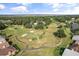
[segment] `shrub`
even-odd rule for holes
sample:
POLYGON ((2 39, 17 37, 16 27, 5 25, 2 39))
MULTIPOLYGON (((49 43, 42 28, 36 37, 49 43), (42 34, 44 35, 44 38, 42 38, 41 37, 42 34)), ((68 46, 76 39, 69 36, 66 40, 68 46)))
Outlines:
POLYGON ((54 35, 60 38, 62 38, 66 37, 66 35, 64 31, 65 30, 59 29, 58 31, 53 33, 54 35))
POLYGON ((63 53, 65 48, 61 47, 56 47, 55 50, 54 55, 59 56, 61 56, 63 53))
POLYGON ((2 30, 6 28, 7 27, 4 23, 0 22, 0 30, 2 30))

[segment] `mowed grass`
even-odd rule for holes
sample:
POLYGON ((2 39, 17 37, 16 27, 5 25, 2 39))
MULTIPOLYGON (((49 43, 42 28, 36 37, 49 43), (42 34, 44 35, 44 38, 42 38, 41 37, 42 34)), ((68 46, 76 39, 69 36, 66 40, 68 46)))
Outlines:
POLYGON ((59 26, 54 22, 52 23, 48 26, 48 29, 38 30, 32 29, 34 28, 30 29, 23 27, 25 26, 19 25, 14 25, 10 26, 3 31, 5 32, 7 36, 11 36, 10 35, 12 36, 10 37, 9 38, 11 42, 12 40, 13 44, 17 44, 17 45, 20 49, 29 48, 29 49, 34 48, 47 47, 47 48, 38 49, 32 50, 22 50, 16 55, 25 55, 23 56, 28 55, 40 55, 38 56, 46 55, 50 55, 48 56, 55 55, 59 55, 58 52, 59 50, 55 49, 59 46, 66 47, 71 41, 70 36, 69 32, 70 34, 70 30, 71 29, 67 28, 64 30, 67 35, 67 36, 68 37, 64 38, 61 39, 54 36, 53 33, 57 31, 58 30, 57 26, 59 26), (37 40, 33 40, 33 36, 35 38, 37 38, 37 40), (26 36, 22 37, 24 34, 28 34, 26 36), (39 37, 42 35, 42 36, 40 39, 39 37), (56 50, 57 52, 55 52, 56 50))
POLYGON ((16 55, 18 55, 27 56, 25 55, 30 56, 53 56, 53 52, 54 48, 43 48, 43 49, 31 50, 26 50, 22 51, 18 54, 16 55))
POLYGON ((54 55, 56 56, 60 56, 61 55, 60 52, 61 49, 59 48, 67 48, 71 42, 73 42, 71 38, 69 37, 71 37, 70 32, 71 34, 70 28, 63 28, 65 32, 65 33, 67 36, 67 37, 62 39, 62 43, 53 50, 54 55))
POLYGON ((5 29, 5 34, 6 32, 7 36, 12 35, 16 35, 20 36, 26 32, 26 28, 23 27, 25 26, 17 25, 19 26, 15 25, 11 25, 13 26, 9 26, 9 27, 5 29))
POLYGON ((25 44, 21 42, 17 41, 20 40, 22 35, 26 32, 26 29, 22 26, 18 25, 20 26, 14 25, 12 26, 11 26, 5 29, 4 32, 5 32, 7 36, 12 36, 8 38, 10 39, 9 40, 13 42, 13 44, 18 44, 16 45, 20 47, 18 48, 24 48, 25 46, 25 44))

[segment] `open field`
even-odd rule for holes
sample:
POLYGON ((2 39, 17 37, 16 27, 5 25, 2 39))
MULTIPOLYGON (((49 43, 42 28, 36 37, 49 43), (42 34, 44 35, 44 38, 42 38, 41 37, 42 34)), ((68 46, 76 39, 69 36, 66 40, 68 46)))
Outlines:
MULTIPOLYGON (((63 38, 59 38, 54 36, 53 33, 57 31, 58 30, 57 26, 58 26, 57 22, 52 22, 48 27, 48 29, 38 30, 32 28, 32 29, 25 28, 24 26, 20 25, 14 25, 10 26, 3 31, 5 32, 7 36, 11 36, 9 37, 10 41, 14 42, 11 44, 16 44, 20 49, 19 53, 16 55, 25 55, 23 56, 28 55, 60 55, 59 52, 58 46, 59 47, 63 47, 63 48, 67 47, 68 43, 69 45, 71 41, 70 36, 69 32, 70 34, 70 29, 68 28, 63 28, 67 36, 68 37, 63 38)), ((61 22, 60 24, 62 24, 61 22)))

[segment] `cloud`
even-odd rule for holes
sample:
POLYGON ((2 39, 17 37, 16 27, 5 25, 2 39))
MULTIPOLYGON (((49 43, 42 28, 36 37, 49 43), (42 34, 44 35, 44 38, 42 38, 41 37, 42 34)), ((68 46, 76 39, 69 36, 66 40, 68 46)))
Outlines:
POLYGON ((19 4, 26 5, 26 3, 16 3, 19 4))
POLYGON ((53 7, 54 8, 60 7, 60 4, 62 3, 49 3, 48 5, 53 7))
POLYGON ((61 6, 60 6, 60 4, 49 4, 50 6, 52 6, 52 9, 51 12, 50 11, 47 11, 47 12, 35 12, 35 14, 71 14, 72 16, 73 14, 78 14, 79 15, 79 5, 78 4, 61 4, 61 6), (60 7, 61 7, 61 8, 60 7))
POLYGON ((21 5, 24 6, 28 6, 32 4, 33 3, 16 3, 21 5))
POLYGON ((19 3, 25 6, 26 5, 28 5, 28 3, 19 3))
MULTIPOLYGON (((42 4, 38 7, 38 4, 34 4, 34 5, 32 3, 17 3, 15 6, 11 6, 11 7, 9 7, 6 5, 6 7, 8 7, 10 10, 7 9, 7 8, 5 10, 8 10, 9 12, 6 12, 7 11, 3 12, 1 11, 2 13, 5 13, 5 12, 7 13, 11 12, 12 14, 21 14, 21 13, 26 14, 26 13, 29 14, 30 13, 30 14, 79 14, 79 3, 44 3, 42 4), (36 6, 35 6, 36 5, 36 6), (34 6, 35 6, 35 7, 34 6), (42 7, 41 7, 42 6, 42 7)), ((0 4, 0 10, 4 9, 5 8, 5 6, 4 6, 5 4, 0 4)), ((10 6, 10 5, 9 5, 10 6)))
POLYGON ((74 10, 74 12, 79 13, 79 6, 77 7, 75 7, 73 11, 72 9, 72 13, 74 10))
POLYGON ((54 12, 56 12, 60 10, 60 8, 64 5, 61 3, 49 3, 48 5, 51 7, 54 12))
POLYGON ((6 9, 4 8, 6 7, 2 4, 0 4, 0 10, 6 9))
POLYGON ((26 6, 19 6, 17 7, 12 7, 11 10, 15 12, 27 12, 28 10, 26 6))
POLYGON ((61 12, 57 12, 60 14, 79 14, 79 6, 75 7, 72 7, 72 9, 68 9, 61 12))
POLYGON ((52 13, 54 13, 57 14, 55 13, 60 14, 79 14, 79 4, 77 3, 51 3, 47 4, 52 8, 52 13))
POLYGON ((60 3, 56 3, 51 6, 54 8, 58 8, 62 6, 60 3))

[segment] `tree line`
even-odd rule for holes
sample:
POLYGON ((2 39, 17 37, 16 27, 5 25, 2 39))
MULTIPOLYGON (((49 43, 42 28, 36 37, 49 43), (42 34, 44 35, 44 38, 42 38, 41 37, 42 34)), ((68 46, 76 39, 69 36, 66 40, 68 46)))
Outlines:
POLYGON ((48 26, 46 25, 49 25, 52 21, 51 22, 50 17, 46 16, 48 17, 44 17, 32 16, 22 17, 16 16, 18 17, 14 16, 16 17, 11 17, 7 16, 9 17, 4 17, 0 16, 0 22, 2 25, 1 25, 0 26, 2 29, 2 26, 4 27, 3 30, 5 27, 3 25, 5 24, 8 25, 23 25, 27 28, 33 28, 38 29, 42 29, 46 27, 48 26), (3 24, 2 24, 2 23, 3 23, 3 24))
POLYGON ((0 16, 0 30, 4 29, 5 28, 9 25, 23 25, 27 28, 31 28, 40 29, 48 28, 48 26, 52 21, 53 20, 60 22, 65 22, 67 20, 68 21, 72 18, 69 16, 0 16), (52 19, 51 20, 51 18, 52 18, 52 19))

